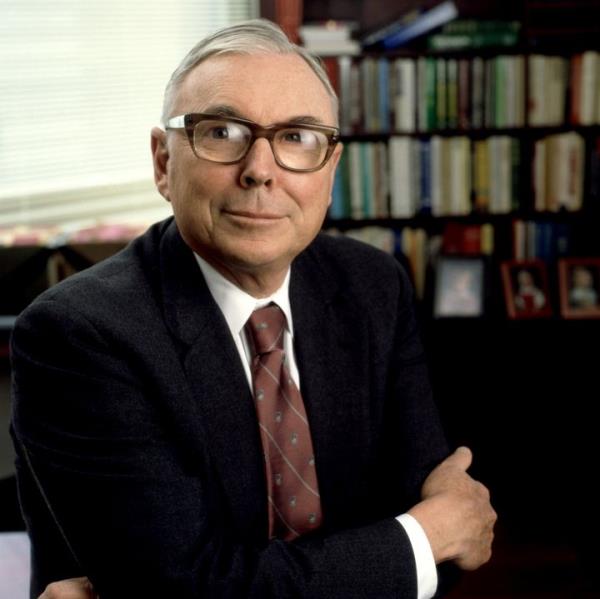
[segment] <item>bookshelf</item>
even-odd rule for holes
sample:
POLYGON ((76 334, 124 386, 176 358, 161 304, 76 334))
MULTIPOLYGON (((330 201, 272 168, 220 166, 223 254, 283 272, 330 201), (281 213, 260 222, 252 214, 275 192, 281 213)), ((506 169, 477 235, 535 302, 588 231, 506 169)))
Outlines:
MULTIPOLYGON (((553 271, 560 256, 600 256, 600 244, 588 223, 600 213, 600 42, 559 47, 547 37, 540 41, 540 27, 532 15, 540 6, 523 6, 520 21, 510 20, 504 33, 496 20, 480 32, 472 18, 466 23, 475 36, 513 34, 511 45, 441 50, 421 39, 419 45, 389 52, 366 51, 358 55, 328 56, 324 59, 340 94, 340 125, 346 149, 338 170, 332 205, 326 227, 359 236, 362 226, 395 230, 397 252, 405 249, 404 231, 418 230, 423 257, 417 266, 406 256, 416 281, 427 279, 427 268, 444 242, 445 226, 450 223, 463 223, 466 235, 480 226, 481 246, 478 252, 467 245, 452 251, 486 254, 495 279, 501 261, 515 259, 543 259, 553 271), (520 29, 522 34, 516 43, 514 34, 520 29)), ((432 37, 447 38, 466 34, 455 21, 447 35, 436 33, 432 37)), ((390 246, 388 233, 382 230, 383 240, 374 244, 390 246)), ((417 285, 417 294, 426 300, 426 285, 417 285)), ((494 314, 502 317, 504 305, 497 305, 494 314)), ((552 275, 552 295, 559 296, 552 275)), ((377 232, 368 231, 365 236, 371 240, 377 232)))
MULTIPOLYGON (((560 316, 557 258, 561 256, 600 256, 600 237, 597 232, 600 215, 600 109, 591 120, 581 108, 582 88, 575 94, 573 71, 581 67, 584 53, 600 51, 600 2, 523 2, 461 2, 461 18, 499 19, 521 23, 517 46, 441 50, 428 48, 426 39, 404 49, 385 53, 364 52, 353 57, 325 58, 341 93, 343 138, 346 148, 357 145, 355 165, 380 163, 383 145, 385 170, 375 165, 370 174, 388 171, 387 201, 365 202, 363 187, 352 202, 351 180, 340 180, 326 226, 354 236, 365 226, 373 243, 389 247, 414 271, 403 233, 425 240, 418 263, 422 271, 414 277, 421 301, 417 304, 434 391, 451 443, 471 445, 478 459, 472 472, 490 487, 502 524, 511 536, 524 541, 571 543, 588 562, 597 552, 583 542, 581 531, 586 524, 578 506, 590 503, 576 491, 577 479, 594 469, 590 456, 594 455, 590 394, 596 394, 595 353, 589 350, 600 332, 600 320, 567 321, 560 316), (493 229, 493 250, 480 246, 488 271, 488 303, 482 318, 433 318, 434 257, 442 251, 446 231, 458 228, 467 233, 487 225, 493 229), (479 199, 481 184, 461 176, 450 194, 463 200, 433 208, 431 201, 423 203, 422 184, 409 178, 422 169, 422 147, 435 139, 438 146, 457 138, 456 147, 471 146, 454 165, 470 160, 472 173, 482 141, 509 137, 519 150, 516 158, 510 145, 497 153, 515 183, 505 187, 497 206, 479 199), (539 256, 547 262, 552 316, 544 319, 508 320, 499 266, 504 260, 539 256), (454 88, 455 99, 440 107, 444 119, 441 127, 427 112, 437 118, 437 86, 430 81, 429 93, 418 92, 420 61, 436 76, 437 64, 449 65, 456 72, 446 90, 454 88), (541 162, 541 141, 546 140, 573 155, 575 177, 558 171, 562 156, 541 162), (540 191, 543 165, 543 180, 560 175, 569 194, 557 202, 540 191), (476 96, 480 115, 465 114, 464 105, 473 109, 473 84, 466 95, 460 88, 466 72, 472 83, 473 68, 483 71, 476 96), (410 102, 394 98, 398 75, 407 65, 415 96, 410 102), (375 98, 362 105, 361 91, 392 90, 386 104, 375 98), (548 526, 564 508, 578 516, 549 531, 548 526), (393 179, 405 179, 399 195, 404 201, 394 204, 393 179), (501 83, 494 89, 485 88, 491 72, 501 83), (384 113, 367 125, 364 114, 376 111, 384 113), (390 169, 390 153, 405 161, 390 169), (515 247, 515 229, 524 240, 521 249, 515 247), (350 83, 344 81, 343 69, 351 70, 350 83), (397 116, 403 110, 410 113, 410 118, 397 116), (498 113, 497 97, 505 104, 498 113), (374 151, 361 149, 369 145, 380 148, 374 151), (391 142, 405 147, 391 150, 391 142), (548 237, 555 245, 548 250, 548 237)), ((357 20, 366 30, 376 24, 371 20, 386 9, 378 2, 314 2, 305 2, 305 19, 357 20)), ((586 90, 600 94, 600 76, 586 90)), ((403 2, 397 12, 414 7, 416 3, 403 2)))

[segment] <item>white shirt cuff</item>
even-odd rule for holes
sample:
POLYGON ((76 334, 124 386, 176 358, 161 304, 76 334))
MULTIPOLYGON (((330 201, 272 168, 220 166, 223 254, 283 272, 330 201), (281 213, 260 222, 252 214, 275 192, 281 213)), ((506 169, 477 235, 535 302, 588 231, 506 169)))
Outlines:
POLYGON ((410 541, 413 551, 415 559, 417 576, 417 599, 431 599, 436 592, 438 581, 436 565, 428 539, 423 529, 416 519, 408 514, 403 514, 395 518, 404 529, 410 541))

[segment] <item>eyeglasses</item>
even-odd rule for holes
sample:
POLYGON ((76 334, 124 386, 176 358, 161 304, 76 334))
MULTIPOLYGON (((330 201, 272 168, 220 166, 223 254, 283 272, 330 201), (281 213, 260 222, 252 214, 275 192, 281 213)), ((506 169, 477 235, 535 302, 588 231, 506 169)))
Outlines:
POLYGON ((339 130, 335 127, 307 124, 282 123, 264 127, 246 119, 199 113, 193 113, 170 118, 166 124, 166 129, 185 129, 191 147, 196 157, 222 164, 233 164, 242 160, 248 153, 256 139, 263 138, 267 139, 271 147, 276 163, 282 168, 297 172, 310 172, 320 170, 330 158, 339 139, 339 130))

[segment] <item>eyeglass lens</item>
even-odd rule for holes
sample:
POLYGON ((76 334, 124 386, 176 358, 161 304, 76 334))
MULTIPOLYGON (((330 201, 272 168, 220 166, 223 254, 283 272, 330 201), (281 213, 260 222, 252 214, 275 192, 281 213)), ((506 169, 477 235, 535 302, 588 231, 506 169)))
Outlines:
MULTIPOLYGON (((234 162, 242 158, 253 140, 253 135, 251 129, 240 123, 224 120, 205 120, 200 122, 195 126, 193 139, 195 152, 200 157, 216 162, 234 162)), ((329 144, 327 136, 322 132, 301 127, 290 127, 281 129, 276 132, 271 144, 276 158, 282 166, 299 170, 316 168, 321 165, 326 156, 329 144)))

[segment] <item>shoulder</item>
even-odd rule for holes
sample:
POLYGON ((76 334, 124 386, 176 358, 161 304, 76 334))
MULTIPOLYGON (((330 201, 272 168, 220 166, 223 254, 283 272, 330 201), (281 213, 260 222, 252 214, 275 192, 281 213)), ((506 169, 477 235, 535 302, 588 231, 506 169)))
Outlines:
POLYGON ((343 236, 334 236, 322 233, 318 236, 301 257, 303 262, 311 262, 314 274, 320 273, 320 276, 333 284, 339 285, 349 292, 355 290, 361 293, 368 293, 370 289, 380 295, 389 292, 394 293, 409 293, 412 286, 405 270, 394 256, 389 254, 362 242, 343 236))
POLYGON ((23 312, 18 319, 17 324, 33 316, 43 314, 54 314, 57 318, 80 315, 93 319, 95 315, 104 313, 109 320, 118 320, 121 314, 124 318, 138 306, 146 304, 152 295, 152 271, 157 268, 160 239, 168 222, 164 221, 153 226, 114 255, 58 283, 38 296, 23 312))

